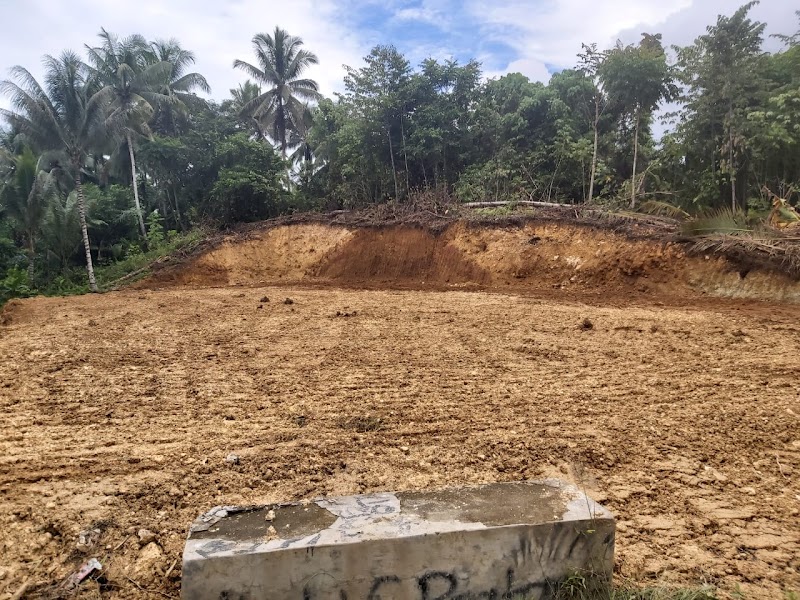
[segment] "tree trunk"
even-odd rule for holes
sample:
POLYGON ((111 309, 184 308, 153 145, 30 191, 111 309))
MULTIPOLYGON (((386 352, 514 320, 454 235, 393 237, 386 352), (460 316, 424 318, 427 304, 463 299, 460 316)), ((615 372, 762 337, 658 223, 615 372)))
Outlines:
POLYGON ((78 204, 79 215, 82 237, 85 251, 87 271, 89 283, 90 291, 94 293, 98 292, 93 266, 90 244, 86 219, 86 211, 80 172, 80 165, 78 161, 74 161, 73 165, 76 171, 75 182, 78 204))
POLYGON ((185 229, 183 223, 182 216, 180 212, 179 204, 179 200, 174 186, 167 185, 166 192, 169 197, 170 186, 172 189, 175 208, 176 222, 178 229, 181 233, 185 233, 185 229))
POLYGON ((285 161, 287 157, 286 123, 284 103, 283 105, 282 97, 279 96, 278 101, 278 108, 277 123, 282 156, 285 161))
POLYGON ((126 132, 126 137, 131 165, 132 183, 135 205, 140 229, 142 236, 146 244, 147 234, 142 212, 138 192, 137 175, 133 144, 130 132, 126 132))
POLYGON ((599 111, 599 99, 595 98, 595 117, 593 125, 594 133, 593 154, 592 159, 589 191, 587 203, 591 205, 593 198, 594 184, 596 173, 598 147, 599 111))
POLYGON ((732 125, 733 112, 731 107, 729 114, 729 164, 731 188, 731 206, 734 213, 737 209, 736 190, 736 181, 734 163, 733 143, 734 137, 732 125))
POLYGON ((34 274, 35 246, 35 240, 33 232, 29 231, 28 234, 28 280, 30 285, 32 285, 34 274))
POLYGON ((399 196, 397 175, 396 171, 391 134, 390 129, 388 132, 389 145, 391 162, 393 174, 395 193, 395 201, 399 200, 399 196))
POLYGON ((636 173, 638 157, 638 143, 640 120, 640 111, 637 110, 635 123, 634 146, 634 151, 632 175, 632 179, 631 202, 630 207, 631 209, 635 208, 636 198, 636 173))
POLYGON ((404 160, 406 175, 406 193, 408 194, 410 189, 409 174, 408 161, 407 156, 405 136, 404 131, 403 120, 402 113, 400 116, 401 131, 404 160))

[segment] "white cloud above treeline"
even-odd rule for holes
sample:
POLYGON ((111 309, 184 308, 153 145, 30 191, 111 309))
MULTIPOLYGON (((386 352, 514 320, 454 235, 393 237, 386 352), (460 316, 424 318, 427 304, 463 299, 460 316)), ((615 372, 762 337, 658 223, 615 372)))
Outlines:
MULTIPOLYGON (((722 13, 730 14, 740 6, 741 0, 507 0, 499 3, 486 0, 182 0, 73 0, 64 3, 53 0, 4 0, 5 17, 0 24, 0 69, 4 77, 12 65, 20 64, 39 74, 42 54, 57 54, 67 48, 83 52, 83 44, 94 43, 100 27, 121 35, 140 33, 150 39, 175 37, 197 56, 196 70, 204 74, 212 85, 212 97, 221 100, 228 96, 228 90, 247 78, 231 68, 234 59, 252 60, 250 40, 256 32, 270 32, 277 24, 305 40, 306 46, 320 57, 320 64, 309 72, 326 95, 341 90, 345 63, 356 67, 374 43, 394 44, 415 62, 427 56, 480 59, 490 77, 517 70, 536 80, 547 80, 551 71, 573 66, 582 43, 596 42, 602 47, 609 47, 618 39, 635 43, 642 31, 663 33, 665 44, 688 44, 722 13)), ((781 0, 763 0, 751 15, 768 23, 768 33, 792 33, 798 28, 792 3, 781 0)))

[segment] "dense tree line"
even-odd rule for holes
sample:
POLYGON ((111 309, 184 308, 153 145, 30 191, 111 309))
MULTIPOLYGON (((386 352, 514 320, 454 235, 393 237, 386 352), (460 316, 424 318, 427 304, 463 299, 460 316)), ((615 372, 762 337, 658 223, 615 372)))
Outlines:
POLYGON ((121 38, 104 30, 82 56, 70 51, 46 59, 41 82, 17 65, 0 89, 11 102, 0 141, 0 296, 32 289, 57 292, 84 285, 98 289, 94 268, 99 264, 102 282, 121 272, 110 267, 121 262, 136 265, 191 237, 193 229, 258 220, 297 210, 351 208, 384 201, 411 202, 420 190, 432 190, 459 201, 538 200, 692 212, 724 207, 742 215, 765 213, 775 195, 796 203, 800 180, 800 34, 782 37, 783 50, 772 54, 764 52, 764 25, 749 18, 754 1, 729 16, 722 16, 688 47, 668 49, 658 34, 644 34, 638 43, 601 50, 594 44, 584 45, 574 68, 560 71, 546 85, 516 73, 485 81, 479 63, 429 60, 415 67, 393 46, 376 46, 358 67, 347 67, 343 92, 325 99, 304 72, 319 59, 297 38, 280 29, 253 37, 254 61, 242 59, 231 65, 249 77, 219 105, 196 95, 211 92, 203 76, 191 70, 195 57, 175 40, 150 41, 139 35, 121 38), (657 141, 653 135, 654 120, 668 101, 678 103, 670 133, 657 141))

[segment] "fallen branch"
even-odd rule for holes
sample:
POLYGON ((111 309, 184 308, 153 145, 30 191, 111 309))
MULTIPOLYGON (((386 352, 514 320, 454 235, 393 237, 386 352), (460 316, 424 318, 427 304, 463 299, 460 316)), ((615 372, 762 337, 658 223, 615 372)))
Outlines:
POLYGON ((164 575, 165 579, 168 579, 170 574, 171 574, 176 565, 177 565, 178 559, 176 558, 171 565, 164 575))
POLYGON ((468 208, 478 208, 502 206, 513 205, 536 206, 547 207, 573 208, 577 205, 573 204, 566 204, 538 201, 530 201, 522 200, 520 201, 496 201, 472 202, 460 204, 460 206, 468 208))

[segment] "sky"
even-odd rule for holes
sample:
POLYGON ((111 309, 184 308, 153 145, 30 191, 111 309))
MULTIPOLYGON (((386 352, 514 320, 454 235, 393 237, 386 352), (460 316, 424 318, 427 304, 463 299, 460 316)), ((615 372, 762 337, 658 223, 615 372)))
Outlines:
MULTIPOLYGON (((42 56, 71 49, 82 52, 85 44, 95 45, 100 27, 122 36, 139 32, 149 39, 176 38, 197 56, 195 70, 205 75, 212 88, 211 97, 219 101, 229 97, 229 90, 245 80, 245 74, 232 68, 234 59, 253 60, 250 40, 255 33, 272 31, 276 25, 303 39, 307 48, 318 55, 320 63, 308 72, 327 96, 342 89, 343 65, 360 66, 363 58, 375 44, 394 44, 414 65, 429 57, 440 59, 453 58, 463 63, 474 57, 482 63, 485 75, 496 76, 519 71, 534 80, 546 81, 553 72, 574 66, 582 43, 596 42, 603 49, 611 46, 619 39, 626 43, 638 41, 642 32, 662 33, 666 45, 691 43, 720 14, 732 14, 745 0, 396 0, 0 0, 5 17, 0 24, 0 77, 6 78, 12 65, 22 65, 39 77, 42 56)), ((767 23, 767 33, 794 33, 799 27, 791 0, 761 0, 751 16, 767 23)), ((770 50, 780 47, 777 41, 767 39, 770 50)))

